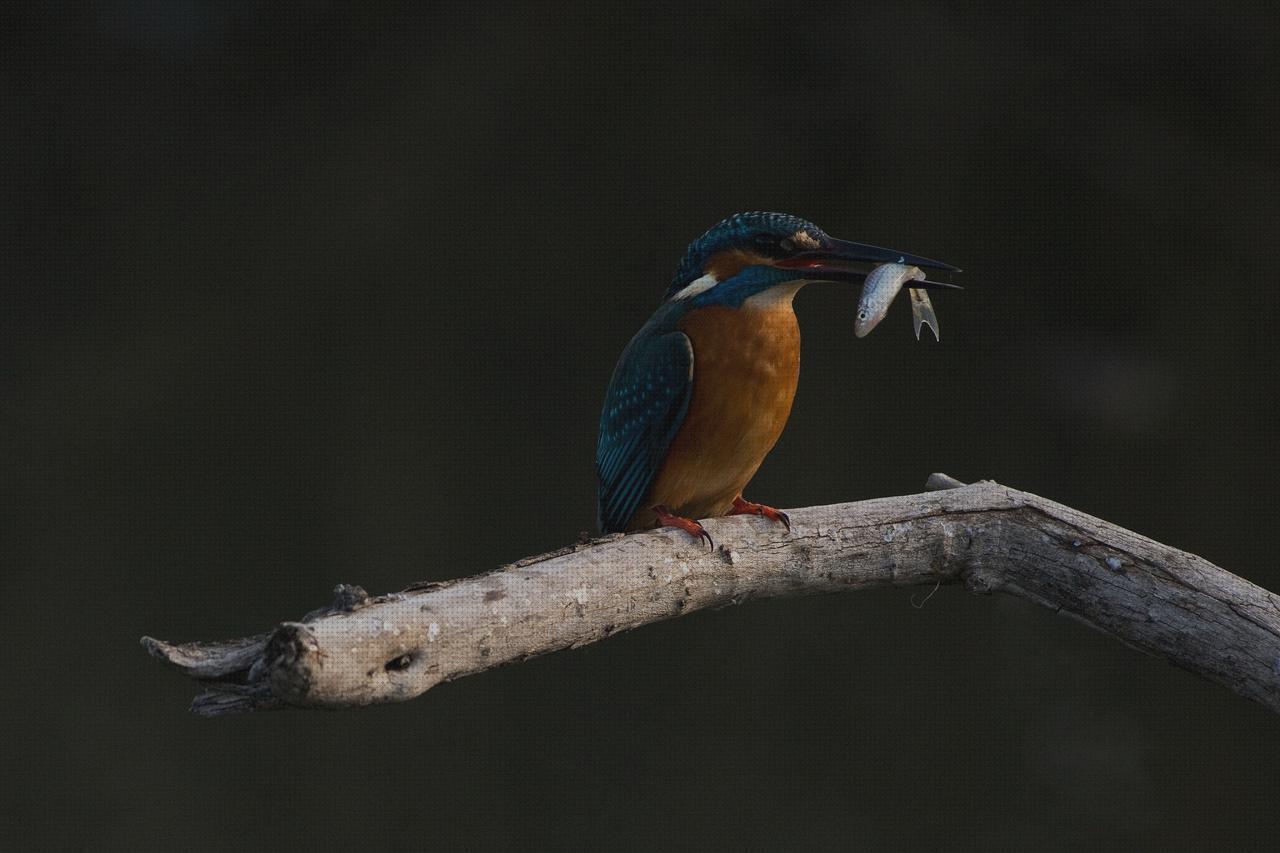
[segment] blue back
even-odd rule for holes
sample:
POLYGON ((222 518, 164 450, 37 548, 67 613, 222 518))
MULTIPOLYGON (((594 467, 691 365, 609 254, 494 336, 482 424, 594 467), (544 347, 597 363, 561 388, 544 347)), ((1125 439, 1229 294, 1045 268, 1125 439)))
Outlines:
POLYGON ((667 449, 684 420, 692 388, 693 352, 689 338, 674 328, 674 322, 683 311, 680 305, 661 308, 624 349, 610 381, 601 417, 596 457, 598 484, 598 523, 603 532, 624 531, 660 469, 667 449))

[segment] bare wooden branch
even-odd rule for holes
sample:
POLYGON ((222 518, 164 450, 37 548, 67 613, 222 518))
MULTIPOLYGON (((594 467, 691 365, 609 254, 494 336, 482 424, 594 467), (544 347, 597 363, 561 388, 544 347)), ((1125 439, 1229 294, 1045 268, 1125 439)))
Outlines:
POLYGON ((987 481, 967 486, 935 473, 923 494, 788 511, 794 528, 790 535, 762 518, 738 517, 704 521, 719 547, 714 551, 673 528, 594 540, 461 580, 423 584, 372 599, 358 587, 340 586, 333 605, 254 637, 221 643, 170 644, 143 637, 147 651, 206 686, 191 708, 205 716, 274 707, 346 707, 411 699, 439 683, 544 653, 584 645, 645 624, 756 598, 814 594, 875 587, 963 582, 974 593, 1006 592, 1038 602, 1280 711, 1280 597, 1195 556, 1040 497, 987 481))

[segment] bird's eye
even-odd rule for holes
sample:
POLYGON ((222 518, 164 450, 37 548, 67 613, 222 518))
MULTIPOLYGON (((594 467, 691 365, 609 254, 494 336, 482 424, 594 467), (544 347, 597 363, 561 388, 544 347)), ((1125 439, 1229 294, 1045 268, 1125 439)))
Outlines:
POLYGON ((780 241, 781 248, 788 252, 796 250, 794 239, 789 238, 785 238, 780 241))

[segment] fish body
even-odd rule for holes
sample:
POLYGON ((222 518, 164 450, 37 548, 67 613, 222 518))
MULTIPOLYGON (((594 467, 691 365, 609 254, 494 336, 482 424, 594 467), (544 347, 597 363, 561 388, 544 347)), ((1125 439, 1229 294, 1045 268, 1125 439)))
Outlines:
POLYGON ((855 335, 859 338, 865 337, 886 315, 892 302, 906 282, 924 280, 925 276, 920 267, 891 263, 887 263, 876 267, 865 278, 858 305, 854 328, 855 335))

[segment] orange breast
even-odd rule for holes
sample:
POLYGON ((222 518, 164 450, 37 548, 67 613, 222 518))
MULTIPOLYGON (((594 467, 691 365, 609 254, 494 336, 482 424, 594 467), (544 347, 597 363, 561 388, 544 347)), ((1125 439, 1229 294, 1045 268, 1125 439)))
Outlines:
POLYGON ((798 325, 790 303, 795 290, 789 290, 756 307, 749 302, 739 309, 715 306, 692 310, 678 327, 690 338, 694 353, 693 388, 688 412, 647 497, 632 522, 632 530, 653 525, 655 518, 647 508, 661 503, 677 514, 694 519, 725 514, 775 444, 789 416, 798 380, 800 344, 798 325))

